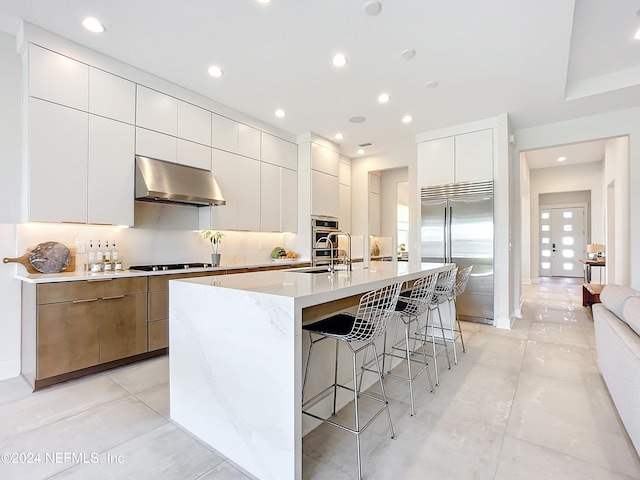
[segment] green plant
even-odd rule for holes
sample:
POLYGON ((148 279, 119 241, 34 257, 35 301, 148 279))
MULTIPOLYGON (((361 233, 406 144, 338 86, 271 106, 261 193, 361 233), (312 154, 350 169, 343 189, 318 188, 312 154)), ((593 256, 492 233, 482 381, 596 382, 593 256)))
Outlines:
POLYGON ((218 254, 218 251, 221 244, 223 236, 225 235, 218 231, 215 232, 211 230, 205 230, 201 232, 204 238, 210 241, 212 248, 214 254, 218 254))

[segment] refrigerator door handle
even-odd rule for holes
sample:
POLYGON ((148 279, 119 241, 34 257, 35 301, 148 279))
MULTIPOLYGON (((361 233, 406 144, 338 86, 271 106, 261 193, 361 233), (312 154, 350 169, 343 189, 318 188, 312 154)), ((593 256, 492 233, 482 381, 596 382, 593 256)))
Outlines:
POLYGON ((452 206, 447 206, 448 214, 448 220, 446 228, 447 234, 448 255, 447 262, 450 263, 452 262, 452 256, 453 252, 452 243, 452 230, 451 232, 452 226, 452 206))
POLYGON ((447 263, 447 259, 449 255, 448 246, 448 234, 447 236, 448 228, 448 213, 447 211, 448 209, 446 205, 443 209, 444 218, 443 241, 444 248, 443 251, 443 263, 447 263))

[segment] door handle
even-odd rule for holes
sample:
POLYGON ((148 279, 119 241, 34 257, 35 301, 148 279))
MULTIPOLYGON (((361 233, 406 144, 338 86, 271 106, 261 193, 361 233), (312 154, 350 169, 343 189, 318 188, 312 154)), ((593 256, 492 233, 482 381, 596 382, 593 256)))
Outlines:
POLYGON ((120 295, 105 297, 100 298, 103 300, 108 300, 124 298, 125 297, 124 293, 123 295, 120 295))

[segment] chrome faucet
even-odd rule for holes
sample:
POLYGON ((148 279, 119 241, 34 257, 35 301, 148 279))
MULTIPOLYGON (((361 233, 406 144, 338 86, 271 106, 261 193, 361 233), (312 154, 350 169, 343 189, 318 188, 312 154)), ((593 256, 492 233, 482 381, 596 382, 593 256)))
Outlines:
MULTIPOLYGON (((346 232, 332 232, 327 235, 328 242, 333 235, 337 239, 341 235, 347 236, 348 241, 347 259, 348 265, 348 270, 352 272, 352 258, 351 239, 351 235, 346 232)), ((333 264, 333 249, 331 254, 332 262, 332 266, 333 264)), ((332 267, 332 272, 333 270, 333 265, 332 267)))
POLYGON ((323 241, 330 244, 330 273, 334 273, 335 269, 334 264, 334 260, 333 256, 334 246, 333 242, 330 239, 331 234, 327 235, 327 236, 319 238, 316 242, 316 247, 317 247, 319 243, 323 241))

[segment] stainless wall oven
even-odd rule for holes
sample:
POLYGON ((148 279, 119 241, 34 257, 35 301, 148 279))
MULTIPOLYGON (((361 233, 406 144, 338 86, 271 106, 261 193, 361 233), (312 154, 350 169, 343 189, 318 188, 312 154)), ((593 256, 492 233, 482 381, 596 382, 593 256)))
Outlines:
POLYGON ((331 243, 333 243, 333 256, 335 260, 338 256, 338 250, 337 237, 332 237, 330 242, 327 241, 327 237, 330 233, 339 232, 339 228, 338 219, 334 217, 322 216, 311 216, 311 258, 313 266, 322 265, 326 265, 330 263, 332 252, 332 247, 331 243))

